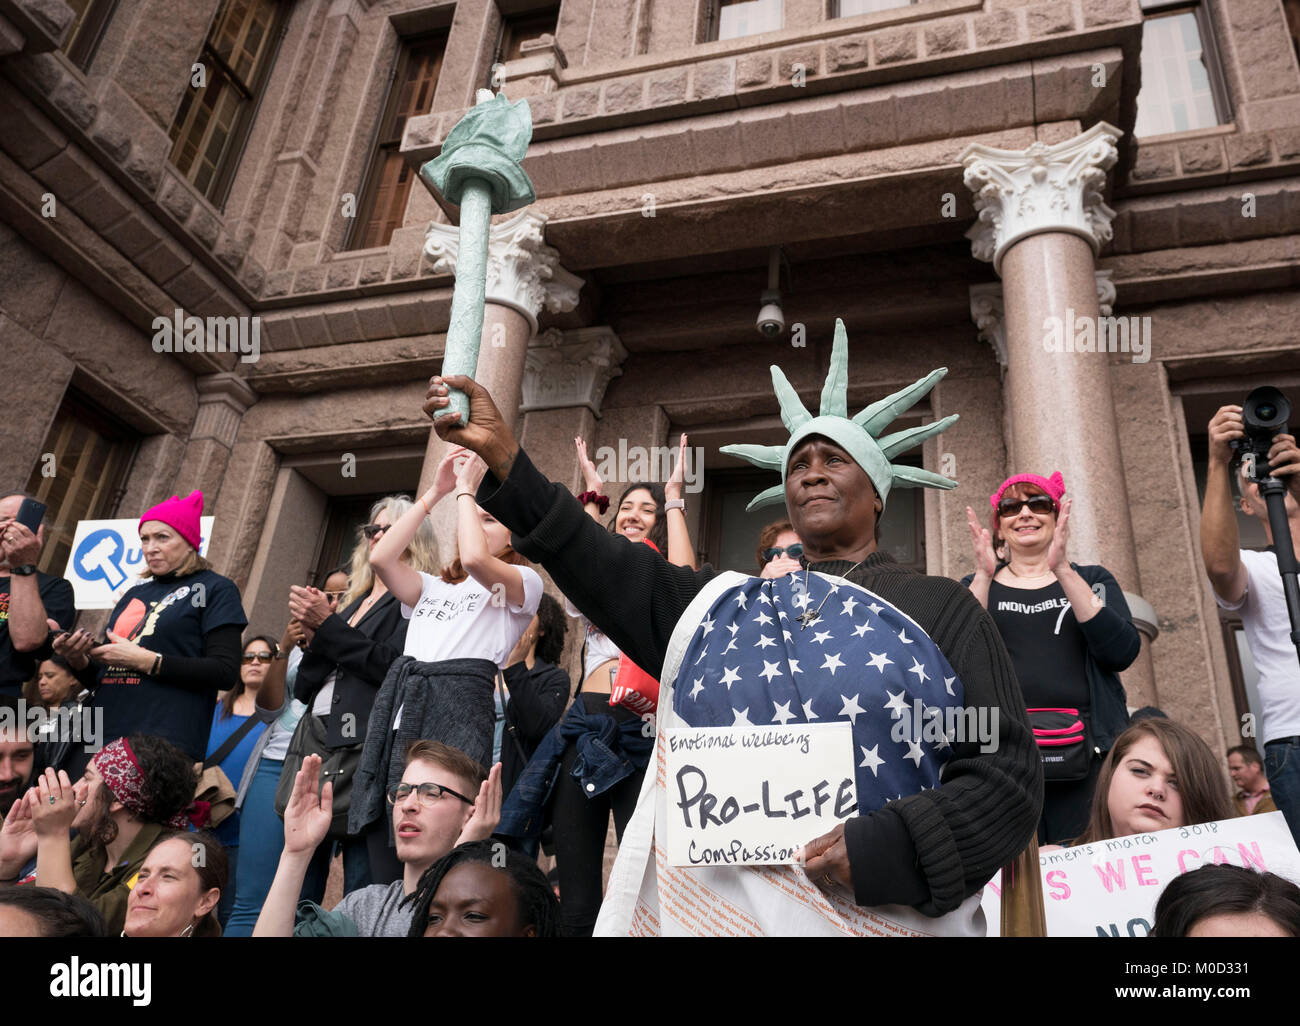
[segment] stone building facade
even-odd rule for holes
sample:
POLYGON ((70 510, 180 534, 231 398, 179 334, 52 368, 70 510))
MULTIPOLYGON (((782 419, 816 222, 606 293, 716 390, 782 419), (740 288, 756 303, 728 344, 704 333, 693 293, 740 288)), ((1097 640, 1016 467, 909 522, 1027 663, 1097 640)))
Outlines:
POLYGON ((578 487, 573 437, 611 453, 657 452, 686 431, 701 457, 703 491, 689 493, 687 514, 702 557, 739 568, 752 555, 754 528, 736 509, 765 483, 717 451, 729 441, 774 441, 779 428, 767 367, 779 363, 808 402, 821 390, 835 316, 848 324, 854 409, 941 365, 950 372, 911 423, 960 412, 961 422, 917 454, 926 467, 956 474, 959 490, 891 502, 890 546, 928 572, 961 577, 973 564, 965 517, 1009 472, 1061 470, 1076 501, 1070 555, 1108 566, 1131 597, 1144 634, 1143 656, 1124 677, 1132 707, 1154 704, 1194 725, 1218 750, 1235 743, 1252 700, 1232 627, 1221 622, 1200 566, 1198 528, 1205 427, 1214 410, 1264 382, 1300 392, 1300 70, 1292 35, 1300 14, 1292 0, 840 0, 568 0, 548 5, 525 0, 0 0, 0 336, 10 413, 0 421, 0 478, 50 493, 66 557, 72 517, 130 516, 165 496, 200 487, 216 520, 210 557, 241 586, 252 626, 278 633, 288 584, 318 579, 373 496, 427 483, 442 448, 420 410, 428 376, 439 368, 456 266, 456 215, 411 178, 486 85, 529 100, 535 129, 526 162, 538 200, 494 227, 480 377, 513 413, 524 444, 545 473, 578 487), (259 352, 158 352, 156 320, 174 315, 259 319, 259 352), (1047 321, 1109 315, 1150 331, 1146 353, 1047 352, 1047 321), (769 337, 755 327, 768 284, 779 288, 785 327, 769 337), (1159 127, 1158 102, 1172 129, 1134 138, 1140 117, 1159 127), (743 35, 745 16, 772 28, 743 35))

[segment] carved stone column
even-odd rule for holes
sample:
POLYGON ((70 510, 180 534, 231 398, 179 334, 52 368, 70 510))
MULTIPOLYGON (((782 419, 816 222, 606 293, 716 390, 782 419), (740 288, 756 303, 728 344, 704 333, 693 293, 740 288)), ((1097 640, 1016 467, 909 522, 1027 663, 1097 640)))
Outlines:
MULTIPOLYGON (((1099 338, 1115 292, 1107 277, 1099 279, 1093 258, 1112 235, 1113 212, 1103 200, 1107 171, 1116 162, 1119 130, 1103 122, 1074 138, 1051 146, 1038 142, 1019 152, 972 144, 962 153, 966 184, 975 195, 976 223, 968 232, 975 258, 992 262, 1002 281, 1000 304, 991 287, 971 289, 972 316, 1002 362, 1010 472, 1062 473, 1073 504, 1068 555, 1074 562, 1103 564, 1129 592, 1140 593, 1135 544, 1109 375, 1109 354, 1074 346, 1074 332, 1099 338)), ((1145 650, 1127 674, 1131 699, 1155 700, 1150 658, 1145 650)))
POLYGON ((244 414, 259 397, 242 377, 232 372, 222 372, 195 378, 195 385, 198 395, 198 407, 182 464, 173 487, 176 493, 183 495, 196 488, 205 494, 205 512, 211 512, 244 414))

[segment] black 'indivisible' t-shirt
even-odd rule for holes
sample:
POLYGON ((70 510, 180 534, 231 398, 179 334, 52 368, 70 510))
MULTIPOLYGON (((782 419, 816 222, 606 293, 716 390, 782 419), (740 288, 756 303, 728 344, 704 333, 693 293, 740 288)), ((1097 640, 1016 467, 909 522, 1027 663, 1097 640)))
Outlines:
MULTIPOLYGON (((8 624, 11 596, 10 575, 0 576, 0 694, 19 695, 23 683, 34 676, 38 659, 47 657, 50 650, 48 644, 34 652, 17 652, 12 645, 8 624)), ((47 617, 56 620, 65 631, 71 628, 75 615, 74 589, 66 579, 37 572, 38 590, 47 617)))
MULTIPOLYGON (((129 590, 120 598, 109 619, 109 631, 163 656, 165 677, 167 656, 194 657, 203 656, 204 635, 216 628, 233 624, 242 629, 247 623, 238 589, 231 580, 208 569, 181 578, 171 577, 150 580, 129 590)), ((164 737, 199 761, 205 756, 217 689, 174 687, 132 670, 113 670, 106 667, 100 671, 93 704, 103 710, 103 730, 105 743, 127 734, 150 734, 164 737)))
POLYGON ((1016 671, 1027 708, 1078 708, 1082 714, 1089 712, 1089 693, 1086 669, 1087 643, 1059 581, 1041 589, 1017 589, 992 581, 989 588, 988 611, 998 628, 1016 671))

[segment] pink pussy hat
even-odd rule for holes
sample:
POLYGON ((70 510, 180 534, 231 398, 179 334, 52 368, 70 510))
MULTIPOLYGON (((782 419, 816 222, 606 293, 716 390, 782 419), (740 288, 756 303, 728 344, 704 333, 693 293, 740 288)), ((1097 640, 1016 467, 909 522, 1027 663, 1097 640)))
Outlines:
POLYGON ((1001 498, 1005 491, 1016 484, 1025 483, 1034 485, 1042 489, 1051 496, 1059 509, 1062 496, 1065 490, 1062 474, 1058 472, 1053 472, 1049 479, 1035 474, 1021 474, 1007 478, 990 498, 990 505, 996 509, 1001 498))
POLYGON ((197 551, 201 546, 200 519, 203 507, 203 494, 195 489, 185 499, 175 496, 152 507, 140 518, 140 528, 148 521, 160 521, 175 529, 197 551))

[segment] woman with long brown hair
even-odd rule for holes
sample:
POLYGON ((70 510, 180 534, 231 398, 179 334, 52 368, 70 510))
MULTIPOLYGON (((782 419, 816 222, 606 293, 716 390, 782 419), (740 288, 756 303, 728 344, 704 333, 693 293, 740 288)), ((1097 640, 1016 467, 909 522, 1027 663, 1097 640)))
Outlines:
POLYGON ((1234 818, 1236 814, 1220 765, 1208 745, 1190 728, 1166 718, 1152 717, 1135 722, 1116 741, 1101 766, 1087 829, 1073 843, 1077 845, 1130 835, 1234 818))

